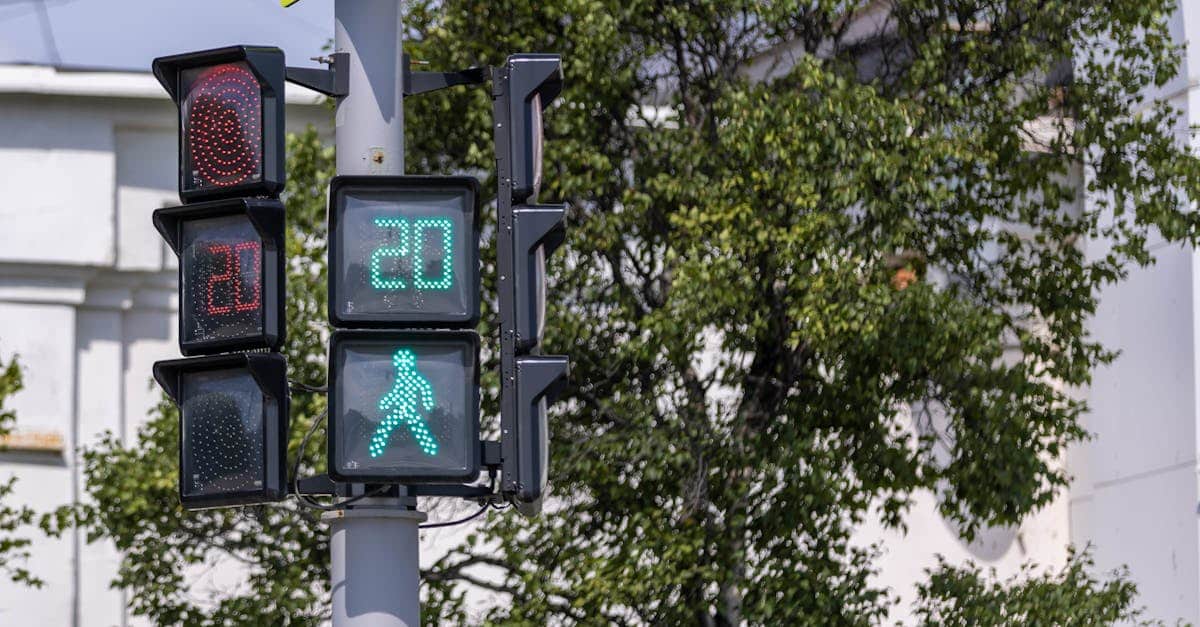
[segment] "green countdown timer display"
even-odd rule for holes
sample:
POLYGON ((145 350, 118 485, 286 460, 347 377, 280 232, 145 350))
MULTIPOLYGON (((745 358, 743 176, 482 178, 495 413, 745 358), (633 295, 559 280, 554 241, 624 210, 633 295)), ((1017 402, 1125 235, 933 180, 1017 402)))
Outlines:
POLYGON ((427 217, 412 219, 381 216, 373 220, 376 227, 388 235, 383 239, 394 241, 396 245, 382 244, 372 251, 369 265, 371 288, 382 291, 447 291, 455 284, 453 261, 456 238, 454 221, 444 217, 427 217), (392 265, 393 271, 389 273, 384 268, 392 265))
POLYGON ((479 220, 477 181, 468 177, 418 177, 353 176, 335 178, 330 189, 329 312, 333 325, 346 328, 395 327, 474 327, 479 317, 479 220))
POLYGON ((334 333, 330 344, 329 419, 329 473, 335 480, 352 482, 467 481, 477 478, 479 459, 478 335, 474 331, 340 330, 334 333))

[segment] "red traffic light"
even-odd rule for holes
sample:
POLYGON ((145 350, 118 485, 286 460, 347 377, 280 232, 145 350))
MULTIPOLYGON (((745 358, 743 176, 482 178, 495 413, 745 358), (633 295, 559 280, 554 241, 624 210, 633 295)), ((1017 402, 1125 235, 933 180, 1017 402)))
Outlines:
POLYGON ((183 202, 237 196, 278 195, 284 184, 284 84, 286 73, 284 55, 277 47, 235 46, 220 49, 188 53, 155 59, 153 71, 179 108, 179 191, 183 202))
POLYGON ((190 183, 199 188, 225 188, 261 178, 262 146, 262 89, 257 79, 243 62, 184 70, 182 77, 184 96, 181 105, 182 132, 184 137, 184 169, 191 177, 190 183))

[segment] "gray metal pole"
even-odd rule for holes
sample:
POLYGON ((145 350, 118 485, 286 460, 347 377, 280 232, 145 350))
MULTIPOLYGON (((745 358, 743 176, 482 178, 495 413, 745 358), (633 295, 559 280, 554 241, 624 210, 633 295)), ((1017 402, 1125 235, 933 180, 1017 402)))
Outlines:
POLYGON ((349 94, 337 103, 335 122, 337 155, 336 166, 338 174, 377 174, 398 175, 404 172, 404 137, 402 63, 402 0, 335 0, 335 52, 349 52, 349 94))
POLYGON ((418 627, 420 623, 418 549, 418 525, 426 516, 420 512, 373 504, 365 507, 326 513, 322 517, 330 523, 331 578, 332 590, 332 627, 418 627))
MULTIPOLYGON (((404 149, 401 0, 335 0, 335 52, 349 52, 349 94, 337 103, 335 121, 337 174, 404 174, 404 149)), ((322 518, 330 523, 332 627, 416 627, 420 625, 418 524, 426 518, 423 513, 406 509, 395 499, 366 499, 349 510, 327 512, 322 518)))

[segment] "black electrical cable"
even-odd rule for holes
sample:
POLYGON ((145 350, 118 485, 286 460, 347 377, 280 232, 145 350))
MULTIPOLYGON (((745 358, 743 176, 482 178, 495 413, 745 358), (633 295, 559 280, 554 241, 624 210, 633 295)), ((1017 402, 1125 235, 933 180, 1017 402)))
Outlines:
POLYGON ((289 384, 292 390, 313 393, 327 393, 327 386, 315 386, 297 381, 289 381, 289 384))
MULTIPOLYGON (((484 513, 490 507, 494 507, 495 503, 494 496, 489 496, 482 503, 480 509, 470 515, 460 519, 449 521, 432 523, 420 524, 418 529, 427 529, 453 526, 465 523, 470 521, 484 513)), ((490 480, 489 485, 489 491, 494 491, 496 478, 494 472, 490 472, 489 475, 490 480)), ((504 508, 495 508, 498 509, 506 509, 504 508)))
POLYGON ((299 470, 302 459, 307 447, 307 443, 316 429, 327 416, 327 409, 321 412, 313 421, 309 429, 303 438, 295 459, 292 470, 293 484, 293 490, 300 504, 314 509, 318 509, 324 511, 333 511, 339 508, 318 502, 299 492, 299 470))
POLYGON ((327 417, 327 410, 323 410, 315 419, 303 439, 292 469, 293 485, 293 490, 300 504, 315 509, 326 511, 335 511, 343 509, 348 505, 359 501, 365 498, 377 496, 388 490, 390 486, 381 486, 371 491, 336 503, 332 505, 321 503, 304 494, 300 493, 298 484, 299 478, 299 468, 303 455, 307 448, 307 443, 316 429, 327 417))
POLYGON ((443 522, 422 524, 418 526, 421 529, 427 529, 453 526, 465 523, 483 514, 489 507, 492 501, 489 499, 474 513, 466 517, 456 520, 443 522))

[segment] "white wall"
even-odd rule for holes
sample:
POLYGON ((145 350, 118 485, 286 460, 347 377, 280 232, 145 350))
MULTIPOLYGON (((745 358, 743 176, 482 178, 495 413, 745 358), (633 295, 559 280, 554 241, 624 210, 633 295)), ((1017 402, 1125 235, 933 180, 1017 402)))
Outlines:
POLYGON ((1159 250, 1157 266, 1133 272, 1125 283, 1106 290, 1092 326, 1096 339, 1123 352, 1114 365, 1098 370, 1087 398, 1092 408, 1085 425, 1096 437, 1071 453, 1071 467, 1076 477, 1071 496, 1072 538, 1076 545, 1094 544, 1098 566, 1106 570, 1127 564, 1139 586, 1142 600, 1159 619, 1200 619, 1197 592, 1200 588, 1200 548, 1196 527, 1197 499, 1195 369, 1194 251, 1172 248, 1159 250))
MULTIPOLYGON (((913 624, 912 608, 916 597, 916 583, 927 580, 926 570, 936 567, 939 556, 954 564, 974 563, 987 568, 994 568, 998 577, 1007 578, 1017 574, 1024 563, 1033 562, 1043 569, 1058 569, 1066 562, 1069 539, 1068 501, 1065 494, 1028 517, 1015 527, 990 527, 982 529, 972 542, 963 541, 953 523, 938 513, 939 502, 935 494, 927 492, 914 493, 912 506, 905 516, 905 530, 887 528, 876 518, 868 518, 855 534, 854 542, 862 547, 877 543, 882 552, 874 565, 879 570, 871 583, 885 586, 898 596, 898 601, 891 609, 888 618, 901 624, 913 624)), ((918 429, 911 425, 914 437, 918 429)))
MULTIPOLYGON (((1196 526, 1200 489, 1197 479, 1197 402, 1200 380, 1196 362, 1200 257, 1191 247, 1165 246, 1157 235, 1149 241, 1158 261, 1153 267, 1133 270, 1125 281, 1105 289, 1089 328, 1095 339, 1122 354, 1111 366, 1099 368, 1085 397, 1091 406, 1084 425, 1095 437, 1068 452, 1068 465, 1075 478, 1070 490, 1071 542, 1078 547, 1092 545, 1099 570, 1108 571, 1127 565, 1150 618, 1200 622, 1200 535, 1196 526)), ((1184 114, 1176 133, 1179 140, 1192 145, 1186 126, 1200 122, 1200 66, 1196 43, 1200 40, 1200 5, 1185 1, 1170 19, 1175 41, 1188 44, 1183 75, 1147 95, 1167 99, 1184 114)), ((1108 252, 1108 241, 1089 241, 1085 252, 1093 260, 1108 252)))
MULTIPOLYGON (((29 75, 34 70, 0 66, 0 188, 6 192, 0 213, 0 358, 18 354, 25 374, 25 389, 13 398, 18 430, 58 433, 66 441, 63 453, 0 452, 0 477, 18 476, 14 500, 44 512, 82 497, 82 484, 71 451, 95 442, 99 434, 108 430, 129 442, 161 395, 151 382, 151 366, 155 360, 177 357, 175 258, 152 226, 151 211, 178 202, 176 186, 176 111, 148 75, 58 74, 44 68, 26 89, 14 78, 29 75)), ((108 543, 89 544, 80 536, 69 535, 56 541, 37 536, 28 567, 47 582, 41 590, 0 582, 0 625, 125 625, 123 593, 107 587, 116 571, 117 555, 108 543)), ((329 133, 331 114, 308 95, 295 98, 289 92, 288 129, 299 130, 311 122, 329 133)))

